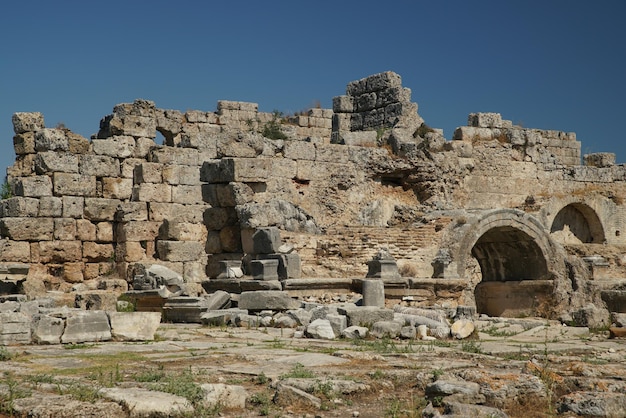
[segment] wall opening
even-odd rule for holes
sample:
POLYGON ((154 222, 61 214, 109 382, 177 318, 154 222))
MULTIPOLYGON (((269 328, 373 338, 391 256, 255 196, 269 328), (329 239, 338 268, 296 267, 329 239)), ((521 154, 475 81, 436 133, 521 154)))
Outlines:
POLYGON ((487 231, 478 239, 472 248, 471 253, 478 263, 480 268, 481 279, 475 288, 474 294, 478 313, 494 316, 507 316, 511 317, 533 315, 541 315, 541 309, 545 309, 552 293, 552 281, 547 279, 549 275, 547 262, 541 248, 529 234, 511 226, 498 226, 487 231))
POLYGON ((601 222, 595 211, 585 204, 579 203, 574 203, 566 206, 560 210, 554 219, 551 229, 551 235, 557 241, 563 244, 598 243, 603 243, 605 240, 604 230, 601 222))

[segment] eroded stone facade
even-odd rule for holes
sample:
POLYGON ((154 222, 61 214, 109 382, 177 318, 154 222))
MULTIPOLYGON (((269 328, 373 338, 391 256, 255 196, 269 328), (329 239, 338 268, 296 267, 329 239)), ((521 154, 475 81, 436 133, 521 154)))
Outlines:
POLYGON ((582 156, 576 134, 518 127, 495 113, 474 113, 448 142, 441 131, 425 124, 398 74, 386 72, 349 83, 345 95, 333 99, 333 109, 317 109, 287 118, 259 111, 255 103, 219 101, 216 112, 163 110, 146 100, 116 106, 101 122, 99 131, 90 141, 64 128, 46 128, 41 113, 16 113, 13 118, 16 161, 6 176, 13 195, 0 204, 1 262, 14 269, 29 264, 29 290, 69 290, 82 283, 97 289, 97 281, 116 275, 132 283, 135 263, 160 263, 183 275, 187 282, 214 286, 237 262, 249 276, 253 261, 258 269, 277 264, 266 259, 287 260, 287 253, 299 267, 281 277, 284 290, 305 292, 312 277, 343 285, 351 278, 355 287, 367 272, 367 263, 383 247, 397 260, 402 277, 386 281, 387 302, 417 305, 476 305, 479 312, 495 315, 535 314, 565 317, 592 304, 614 311, 626 311, 622 295, 626 242, 626 167, 615 164, 614 154, 605 153, 582 156), (257 230, 275 227, 291 248, 271 254, 249 252, 251 238, 257 230), (278 127, 282 139, 275 139, 269 127, 278 127), (164 143, 155 142, 159 132, 164 143))

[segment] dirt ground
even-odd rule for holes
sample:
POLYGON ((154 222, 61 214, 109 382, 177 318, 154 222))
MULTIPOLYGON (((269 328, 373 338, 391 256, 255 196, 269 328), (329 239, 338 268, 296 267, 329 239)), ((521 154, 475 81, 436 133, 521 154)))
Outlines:
POLYGON ((183 395, 194 405, 194 411, 182 416, 276 417, 421 417, 428 404, 443 412, 449 397, 425 392, 436 380, 473 381, 480 385, 480 395, 456 396, 455 401, 495 407, 512 417, 582 416, 570 411, 559 413, 562 397, 577 392, 626 392, 626 345, 624 340, 608 340, 608 332, 590 332, 585 328, 566 327, 543 320, 508 321, 492 319, 476 323, 480 330, 467 340, 410 341, 385 339, 352 341, 340 339, 331 341, 294 338, 292 329, 261 328, 257 329, 204 327, 190 324, 161 324, 156 341, 127 343, 115 342, 41 346, 18 346, 2 348, 0 366, 0 411, 6 416, 59 417, 104 416, 137 416, 100 395, 103 388, 144 388, 183 395), (220 383, 245 387, 247 394, 246 408, 229 410, 220 405, 206 405, 199 401, 196 388, 202 383, 220 383), (274 399, 280 385, 290 380, 310 380, 310 393, 321 402, 315 407, 305 398, 274 399), (342 381, 342 390, 332 384, 342 381))

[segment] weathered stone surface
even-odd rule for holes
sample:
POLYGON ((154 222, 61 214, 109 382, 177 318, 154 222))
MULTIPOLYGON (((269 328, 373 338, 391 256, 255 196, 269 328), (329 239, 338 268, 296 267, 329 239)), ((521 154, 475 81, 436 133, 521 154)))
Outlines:
POLYGON ((446 396, 460 393, 470 395, 474 395, 479 393, 480 387, 478 383, 459 380, 439 379, 434 382, 426 386, 425 391, 427 396, 433 397, 438 396, 446 396))
POLYGON ((239 301, 239 308, 252 311, 265 310, 283 310, 296 309, 300 308, 300 302, 290 297, 287 292, 277 291, 257 291, 255 292, 242 292, 239 301))
POLYGON ((306 335, 311 338, 321 339, 332 340, 336 337, 332 326, 329 320, 325 319, 316 319, 309 324, 306 328, 306 335))
POLYGON ((384 308, 385 304, 384 282, 380 280, 373 279, 363 280, 362 284, 363 306, 373 306, 377 307, 384 308))
POLYGON ((626 396, 622 393, 600 392, 575 392, 564 396, 559 400, 558 409, 558 413, 564 413, 571 412, 582 416, 605 417, 620 417, 626 409, 626 396))
POLYGON ((61 343, 76 343, 89 342, 106 341, 111 339, 111 330, 107 314, 103 311, 73 311, 67 316, 65 329, 61 338, 61 343))
POLYGON ((89 175, 55 172, 53 175, 53 181, 54 187, 53 189, 55 196, 92 196, 96 195, 96 177, 93 175, 89 175))
POLYGON ((203 390, 205 395, 204 399, 210 406, 218 406, 230 409, 244 409, 246 405, 246 401, 248 397, 248 392, 243 386, 233 385, 229 385, 218 383, 212 384, 204 384, 200 385, 201 389, 203 390))
POLYGON ((338 313, 347 316, 348 320, 348 326, 370 326, 375 323, 381 321, 390 321, 394 319, 393 311, 390 309, 383 309, 376 307, 338 307, 338 313))
POLYGON ((69 142, 64 130, 60 129, 54 129, 44 128, 35 132, 35 151, 68 151, 69 147, 69 142))
POLYGON ((12 119, 13 128, 15 133, 18 134, 29 132, 37 131, 41 130, 45 128, 45 124, 43 115, 39 112, 17 112, 13 114, 12 119))
POLYGON ((30 317, 19 312, 0 312, 0 344, 4 345, 19 344, 29 344, 31 341, 31 319, 30 317))
POLYGON ((123 341, 148 341, 153 340, 157 329, 161 321, 161 312, 108 312, 111 325, 111 334, 113 339, 123 341))
POLYGON ((273 399, 274 403, 281 406, 302 405, 319 409, 321 406, 321 399, 304 391, 285 384, 279 384, 276 389, 276 392, 273 399))
POLYGON ((15 182, 15 193, 17 196, 34 197, 52 196, 52 182, 49 176, 45 175, 40 176, 35 176, 20 178, 15 182))
POLYGON ((204 245, 200 242, 188 241, 167 241, 159 240, 157 243, 157 252, 159 256, 159 259, 166 261, 194 261, 200 259, 204 249, 204 245))
POLYGON ((459 339, 463 339, 469 337, 473 333, 475 328, 473 322, 465 319, 461 319, 453 323, 450 329, 451 334, 453 338, 459 339))
POLYGON ((368 335, 369 331, 370 330, 366 327, 356 326, 350 326, 346 328, 345 328, 343 332, 342 331, 342 336, 349 339, 360 339, 364 338, 368 335))
POLYGON ((15 240, 35 241, 53 240, 54 222, 52 218, 2 218, 0 221, 0 231, 1 235, 15 240))
POLYGON ((379 321, 370 326, 370 335, 371 335, 377 338, 395 338, 399 336, 402 326, 399 322, 393 321, 379 321))
POLYGON ((37 315, 33 317, 32 324, 32 341, 38 344, 59 344, 61 341, 61 337, 64 331, 65 324, 63 319, 45 315, 37 315))
POLYGON ((104 388, 99 391, 104 398, 118 403, 130 412, 130 417, 175 416, 189 414, 193 413, 193 407, 184 397, 161 392, 138 388, 104 388))

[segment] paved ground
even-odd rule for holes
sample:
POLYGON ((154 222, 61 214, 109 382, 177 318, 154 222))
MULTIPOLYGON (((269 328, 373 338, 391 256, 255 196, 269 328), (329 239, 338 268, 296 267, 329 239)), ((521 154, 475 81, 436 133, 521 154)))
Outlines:
MULTIPOLYGON (((401 417, 420 416, 428 401, 443 406, 442 396, 425 396, 426 387, 437 379, 462 379, 479 383, 482 393, 464 401, 494 406, 514 417, 528 416, 528 404, 533 403, 533 416, 556 416, 561 396, 578 391, 626 391, 626 340, 608 340, 604 333, 590 333, 584 328, 567 327, 539 320, 491 321, 478 322, 481 331, 472 339, 457 341, 412 342, 399 340, 329 341, 293 338, 293 329, 208 328, 194 325, 164 324, 159 328, 157 341, 144 343, 107 342, 94 344, 10 347, 5 352, 12 358, 0 362, 0 399, 4 415, 29 413, 33 417, 108 416, 139 416, 127 407, 122 408, 103 395, 105 388, 146 389, 173 392, 196 401, 194 390, 200 384, 215 383, 242 386, 248 393, 245 409, 197 406, 185 416, 320 416, 401 417), (307 398, 292 397, 286 402, 272 400, 286 379, 299 377, 313 381, 311 394, 322 403, 314 407, 307 398), (351 389, 340 389, 330 384, 334 381, 351 382, 351 389)), ((568 412, 561 416, 576 417, 576 413, 568 412)))

